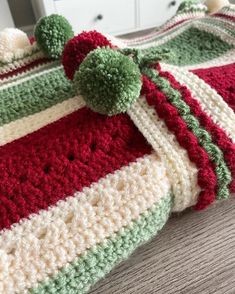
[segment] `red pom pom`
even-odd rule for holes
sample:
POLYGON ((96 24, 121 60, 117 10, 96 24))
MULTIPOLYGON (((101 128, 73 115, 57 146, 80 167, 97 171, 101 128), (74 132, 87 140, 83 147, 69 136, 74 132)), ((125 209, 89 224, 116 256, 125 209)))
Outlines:
POLYGON ((103 35, 102 34, 95 31, 90 31, 88 32, 83 32, 77 36, 69 40, 65 46, 62 57, 62 65, 63 63, 65 73, 68 78, 72 80, 74 76, 75 72, 79 67, 82 62, 89 52, 97 48, 98 47, 113 47, 110 41, 103 35))

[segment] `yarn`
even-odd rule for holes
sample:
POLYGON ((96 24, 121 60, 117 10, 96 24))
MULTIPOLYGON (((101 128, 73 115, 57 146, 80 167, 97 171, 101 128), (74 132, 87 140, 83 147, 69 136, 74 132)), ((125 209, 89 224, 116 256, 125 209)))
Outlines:
MULTIPOLYGON (((34 285, 34 278, 27 275, 28 268, 37 269, 36 276, 40 278, 47 276, 48 272, 58 271, 67 264, 67 262, 85 254, 89 249, 95 245, 102 244, 127 224, 137 221, 146 212, 169 197, 168 193, 170 185, 166 176, 166 170, 163 163, 154 155, 150 155, 140 158, 126 166, 93 184, 91 187, 84 188, 82 192, 75 192, 73 196, 60 202, 58 206, 38 214, 28 220, 23 220, 14 230, 14 234, 8 231, 5 232, 4 239, 10 241, 6 243, 0 238, 0 246, 6 255, 6 262, 14 256, 15 266, 22 272, 21 279, 21 284, 17 285, 18 292, 22 291, 23 284, 34 285), (37 245, 37 252, 42 258, 39 260, 33 258, 35 242, 37 245), (5 253, 15 246, 16 241, 18 245, 14 252, 12 257, 5 253), (56 238, 50 238, 51 235, 57 234, 59 232, 61 242, 58 243, 56 238), (41 227, 42 220, 44 225, 43 231, 41 227), (39 261, 42 267, 37 267, 39 261), (52 256, 48 262, 48 255, 52 256), (80 216, 78 221, 77 215, 80 216), (70 231, 69 235, 66 233, 70 231)), ((4 285, 9 289, 9 282, 4 285)), ((14 281, 14 275, 10 276, 14 281)))
MULTIPOLYGON (((180 65, 182 66, 186 64, 195 64, 201 61, 201 62, 215 58, 228 50, 232 48, 232 45, 228 44, 220 39, 220 38, 206 31, 203 31, 193 27, 187 29, 178 36, 159 46, 158 49, 164 48, 168 48, 172 52, 174 52, 174 55, 170 56, 168 62, 172 64, 180 65), (190 36, 194 36, 193 38, 190 36)), ((152 49, 151 47, 148 49, 146 49, 146 53, 150 53, 152 49)))
POLYGON ((207 12, 208 10, 206 5, 201 2, 203 1, 197 0, 185 0, 181 2, 177 11, 179 13, 186 13, 190 11, 191 13, 195 11, 202 11, 207 12))
MULTIPOLYGON (((192 95, 186 86, 181 86, 176 80, 170 73, 165 73, 162 75, 168 78, 174 88, 180 91, 182 97, 186 103, 190 106, 190 110, 192 114, 196 117, 204 129, 206 129, 211 135, 212 139, 216 144, 223 152, 225 160, 232 174, 233 181, 230 184, 230 191, 233 192, 235 184, 235 147, 229 139, 223 129, 213 122, 211 118, 207 114, 207 113, 203 111, 198 101, 192 97, 192 95)), ((230 70, 227 71, 230 73, 230 70)), ((193 71, 196 72, 198 71, 193 71)))
POLYGON ((90 51, 94 50, 98 47, 112 47, 111 43, 105 36, 98 32, 94 31, 90 31, 88 32, 83 32, 77 36, 76 36, 67 42, 64 48, 63 54, 62 57, 62 62, 66 76, 70 79, 72 80, 76 71, 79 67, 81 63, 90 51))
POLYGON ((189 207, 200 210, 221 199, 227 198, 235 189, 235 117, 233 102, 235 39, 234 27, 235 13, 232 7, 224 7, 217 15, 207 15, 200 5, 191 4, 158 29, 142 37, 127 40, 105 37, 96 32, 84 32, 67 43, 66 61, 63 68, 60 60, 52 60, 32 38, 30 44, 14 51, 10 58, 0 63, 0 159, 0 293, 86 293, 90 287, 143 243, 147 241, 159 231, 167 220, 171 212, 180 212, 189 207), (89 88, 92 99, 101 96, 99 91, 103 90, 107 104, 113 114, 112 104, 115 97, 121 98, 116 81, 123 85, 123 94, 137 92, 131 78, 133 74, 138 82, 138 92, 134 101, 126 100, 121 105, 125 114, 106 115, 98 113, 88 108, 84 93, 79 94, 79 84, 76 79, 90 55, 94 63, 90 62, 87 73, 79 78, 85 78, 84 85, 89 88), (102 71, 104 76, 102 84, 95 82, 102 71), (64 74, 71 67, 69 80, 64 74), (120 44, 118 48, 111 44, 120 44))
POLYGON ((37 73, 29 79, 27 78, 20 83, 16 83, 12 85, 14 87, 7 87, 2 89, 0 93, 0 126, 4 124, 20 118, 26 115, 30 115, 43 110, 55 104, 63 101, 71 97, 75 96, 75 90, 69 80, 67 80, 63 73, 62 69, 55 68, 52 70, 46 70, 43 75, 37 73))
POLYGON ((180 145, 187 150, 190 160, 195 163, 199 171, 205 170, 205 174, 198 174, 198 183, 203 190, 207 190, 209 192, 210 198, 208 198, 206 203, 200 194, 199 197, 199 204, 202 200, 205 205, 204 207, 213 202, 215 198, 215 191, 217 183, 216 177, 211 164, 209 158, 208 154, 199 145, 195 136, 187 130, 187 125, 179 115, 177 110, 167 101, 167 97, 160 92, 156 88, 156 91, 151 93, 146 96, 146 99, 149 105, 154 106, 155 110, 158 114, 160 118, 164 119, 167 126, 175 135, 180 145), (203 182, 200 180, 202 178, 203 182))
POLYGON ((225 101, 233 110, 235 113, 235 86, 234 82, 235 74, 235 64, 233 63, 234 64, 229 64, 227 65, 214 68, 204 69, 194 70, 193 73, 194 73, 202 79, 220 94, 220 95, 225 101))
POLYGON ((72 28, 68 21, 62 15, 53 14, 42 18, 36 24, 34 33, 38 44, 48 57, 54 58, 56 59, 61 57, 64 47, 67 41, 74 36, 72 28))
POLYGON ((0 228, 7 227, 32 213, 36 213, 40 209, 46 209, 51 205, 71 194, 75 191, 81 191, 84 187, 89 186, 107 174, 119 169, 140 157, 151 152, 151 148, 146 142, 143 136, 139 133, 134 125, 126 115, 120 115, 106 118, 85 108, 83 108, 43 128, 37 132, 16 141, 12 144, 3 145, 0 149, 1 165, 1 169, 5 171, 2 175, 0 181, 0 200, 4 203, 4 207, 0 208, 0 228), (17 204, 23 208, 18 212, 17 204), (33 197, 35 192, 39 197, 33 197))
POLYGON ((112 115, 126 111, 130 106, 139 96, 141 88, 141 77, 139 68, 131 59, 114 50, 106 48, 101 48, 90 52, 84 61, 83 61, 75 75, 74 83, 80 94, 83 95, 85 101, 88 107, 102 114, 112 115))
POLYGON ((138 247, 146 242, 160 231, 167 219, 171 209, 171 197, 168 196, 146 213, 141 216, 137 221, 133 222, 121 232, 108 239, 106 243, 97 246, 89 251, 89 253, 78 259, 68 267, 63 269, 54 277, 48 281, 31 290, 30 293, 34 294, 51 293, 61 293, 68 290, 66 288, 74 289, 79 293, 86 293, 90 288, 93 285, 110 271, 110 268, 115 266, 123 260, 129 257, 132 252, 138 247), (88 285, 86 282, 88 274, 91 277, 88 285))

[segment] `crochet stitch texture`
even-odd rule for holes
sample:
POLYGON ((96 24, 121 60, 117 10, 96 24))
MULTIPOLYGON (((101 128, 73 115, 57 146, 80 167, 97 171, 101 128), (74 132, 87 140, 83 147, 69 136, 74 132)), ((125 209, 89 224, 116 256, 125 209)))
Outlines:
POLYGON ((22 49, 13 48, 11 54, 0 60, 0 246, 0 293, 8 294, 19 293, 87 293, 91 287, 117 264, 128 257, 136 248, 149 240, 161 230, 172 212, 179 212, 189 207, 200 210, 217 201, 228 198, 231 192, 235 192, 235 38, 235 9, 233 5, 224 8, 218 13, 210 16, 205 13, 205 7, 192 1, 191 5, 182 6, 178 13, 164 25, 148 35, 130 40, 110 39, 94 32, 84 33, 70 40, 62 58, 65 69, 61 66, 61 61, 53 59, 40 50, 36 41, 22 49), (152 56, 157 52, 170 52, 169 58, 141 66, 141 94, 125 113, 110 116, 98 113, 88 108, 84 99, 77 91, 73 79, 78 66, 84 65, 87 53, 99 46, 99 41, 110 50, 130 51, 138 48, 144 56, 152 56), (91 41, 94 36, 96 42, 91 41))

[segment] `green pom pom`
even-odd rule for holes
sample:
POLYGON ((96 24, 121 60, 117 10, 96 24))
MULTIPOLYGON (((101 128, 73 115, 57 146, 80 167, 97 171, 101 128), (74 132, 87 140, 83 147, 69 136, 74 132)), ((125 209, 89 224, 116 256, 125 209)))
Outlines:
POLYGON ((126 112, 132 103, 139 97, 142 84, 140 71, 137 65, 128 57, 110 48, 98 48, 88 54, 84 61, 82 62, 78 71, 76 72, 74 82, 79 92, 84 98, 88 107, 89 107, 93 110, 102 114, 113 115, 123 112, 126 112))
POLYGON ((64 16, 53 14, 52 15, 41 18, 36 25, 35 30, 35 37, 39 46, 49 57, 57 59, 61 57, 66 42, 74 36, 74 33, 71 26, 64 16))

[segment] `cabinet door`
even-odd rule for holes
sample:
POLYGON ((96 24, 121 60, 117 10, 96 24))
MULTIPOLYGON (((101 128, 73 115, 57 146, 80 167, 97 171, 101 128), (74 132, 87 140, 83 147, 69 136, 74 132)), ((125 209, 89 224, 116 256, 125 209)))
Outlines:
POLYGON ((80 32, 83 30, 91 30, 95 29, 102 32, 115 34, 122 33, 133 30, 135 27, 135 0, 69 0, 58 0, 54 2, 56 12, 65 16, 69 20, 73 27, 76 33, 80 32))
POLYGON ((139 7, 140 25, 141 29, 148 28, 160 25, 170 18, 175 14, 177 9, 181 2, 181 0, 139 0, 139 7))

